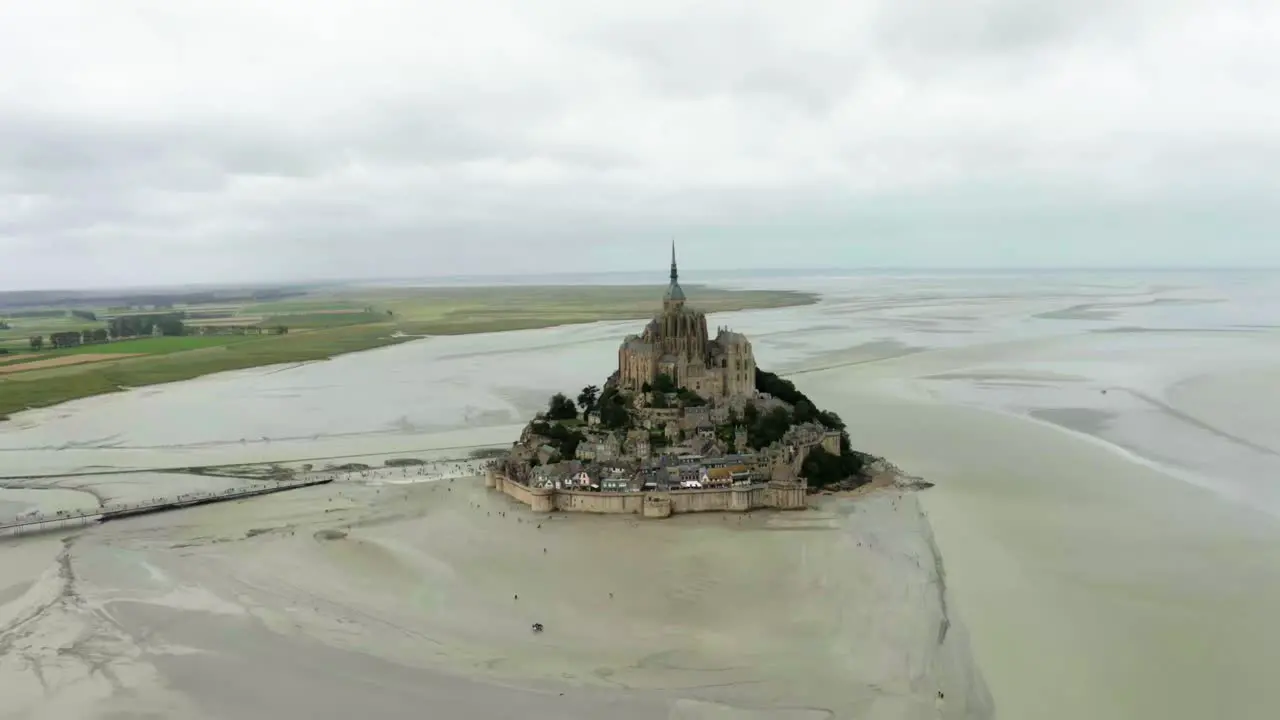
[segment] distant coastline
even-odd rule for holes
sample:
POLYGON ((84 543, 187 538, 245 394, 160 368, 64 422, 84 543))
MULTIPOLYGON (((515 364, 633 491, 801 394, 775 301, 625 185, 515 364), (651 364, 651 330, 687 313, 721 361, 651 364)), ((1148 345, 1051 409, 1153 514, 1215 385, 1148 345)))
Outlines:
MULTIPOLYGON (((276 288, 266 299, 261 288, 220 293, 177 289, 162 297, 130 291, 0 293, 0 421, 10 414, 131 388, 187 380, 215 373, 279 364, 315 361, 431 336, 502 332, 606 321, 640 320, 647 317, 653 285, 505 285, 484 287, 357 287, 276 288), (174 327, 136 337, 103 337, 115 317, 162 317, 174 327), (77 337, 74 345, 64 344, 71 334, 77 337)), ((820 298, 817 294, 787 290, 735 290, 701 287, 698 295, 710 313, 814 305, 820 298)))

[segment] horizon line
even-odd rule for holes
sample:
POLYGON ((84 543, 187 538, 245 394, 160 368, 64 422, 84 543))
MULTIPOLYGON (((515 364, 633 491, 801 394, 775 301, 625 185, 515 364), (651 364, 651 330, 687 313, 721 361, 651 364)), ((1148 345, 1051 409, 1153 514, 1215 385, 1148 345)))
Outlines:
MULTIPOLYGON (((320 277, 297 279, 259 280, 245 282, 223 281, 201 281, 170 284, 132 284, 36 288, 14 290, 0 290, 0 297, 29 293, 80 293, 126 291, 171 290, 177 288, 264 288, 371 283, 496 280, 605 276, 645 276, 651 272, 639 270, 580 270, 576 271, 521 273, 468 273, 351 277, 320 277)), ((1247 266, 1213 265, 1208 266, 1170 265, 1137 266, 1133 265, 1061 266, 883 266, 831 267, 764 267, 718 268, 702 271, 716 275, 765 272, 827 275, 847 273, 854 274, 897 273, 998 273, 1097 272, 1280 272, 1280 266, 1247 266)), ((664 279, 655 277, 654 285, 664 285, 664 279)), ((691 285, 699 285, 695 277, 691 285)))

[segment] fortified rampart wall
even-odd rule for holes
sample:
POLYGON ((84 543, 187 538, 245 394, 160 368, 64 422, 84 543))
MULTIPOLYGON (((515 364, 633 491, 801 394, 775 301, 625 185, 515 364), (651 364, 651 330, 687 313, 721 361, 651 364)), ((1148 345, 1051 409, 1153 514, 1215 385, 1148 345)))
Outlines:
POLYGON ((497 471, 489 471, 486 477, 486 486, 504 493, 538 512, 562 511, 607 514, 637 514, 647 517, 665 517, 671 514, 703 512, 744 512, 758 508, 801 509, 807 507, 805 486, 796 484, 764 483, 743 487, 672 490, 667 492, 602 492, 532 488, 511 480, 497 471))

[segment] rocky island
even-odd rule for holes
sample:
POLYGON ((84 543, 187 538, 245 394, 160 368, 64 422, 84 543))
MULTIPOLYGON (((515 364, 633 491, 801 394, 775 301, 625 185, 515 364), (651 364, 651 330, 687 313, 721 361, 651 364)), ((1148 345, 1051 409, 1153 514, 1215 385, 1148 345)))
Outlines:
POLYGON ((672 245, 670 276, 660 311, 639 334, 625 337, 619 350, 617 369, 602 386, 585 386, 574 400, 558 392, 524 429, 519 439, 487 468, 486 486, 507 494, 540 512, 563 511, 636 514, 657 518, 685 512, 746 511, 757 508, 804 509, 809 491, 832 486, 851 487, 867 481, 863 472, 873 458, 852 449, 844 424, 837 414, 820 409, 790 382, 757 367, 749 339, 725 327, 710 337, 705 313, 687 306, 672 245))

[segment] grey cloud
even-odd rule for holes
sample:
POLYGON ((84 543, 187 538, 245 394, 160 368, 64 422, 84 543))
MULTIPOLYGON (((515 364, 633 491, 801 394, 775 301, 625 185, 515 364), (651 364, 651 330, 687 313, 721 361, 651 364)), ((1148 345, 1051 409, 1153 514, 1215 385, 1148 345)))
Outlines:
POLYGON ((786 42, 772 31, 768 18, 757 15, 732 15, 705 10, 679 13, 643 21, 625 21, 594 28, 582 38, 640 67, 646 80, 662 93, 678 97, 694 97, 712 95, 741 95, 784 99, 813 112, 823 112, 858 79, 862 69, 861 54, 853 43, 837 52, 786 42))
MULTIPOLYGON (((394 17, 351 0, 313 0, 302 23, 287 6, 228 1, 214 14, 171 0, 159 15, 134 16, 88 0, 49 0, 29 6, 31 19, 52 7, 48 26, 0 23, 0 287, 25 286, 50 266, 86 282, 141 282, 160 272, 187 280, 356 274, 421 274, 618 269, 676 233, 696 261, 733 256, 738 264, 813 263, 999 263, 1002 251, 1017 244, 1021 261, 1061 262, 1063 242, 1105 265, 1120 253, 1191 261, 1206 255, 1211 218, 1255 240, 1276 225, 1265 210, 1280 202, 1273 168, 1280 154, 1280 105, 1271 89, 1280 65, 1266 38, 1280 31, 1280 10, 1251 0, 985 0, 975 3, 886 0, 702 3, 655 0, 628 10, 583 0, 489 1, 449 11, 407 2, 394 17), (341 28, 341 43, 314 36, 309 27, 341 28), (111 22, 57 24, 74 11, 111 22), (57 45, 17 42, 59 29, 57 45), (778 238, 800 251, 779 259, 778 238), (228 258, 252 255, 251 267, 228 258)), ((1273 246, 1218 242, 1212 250, 1280 262, 1273 246)))
POLYGON ((931 2, 927 0, 903 0, 881 4, 875 26, 877 40, 882 47, 924 55, 952 58, 957 55, 1003 55, 1024 53, 1058 46, 1069 41, 1094 22, 1098 15, 1119 4, 1122 0, 1079 0, 1051 2, 1029 2, 1025 0, 982 0, 976 3, 954 4, 931 2))

